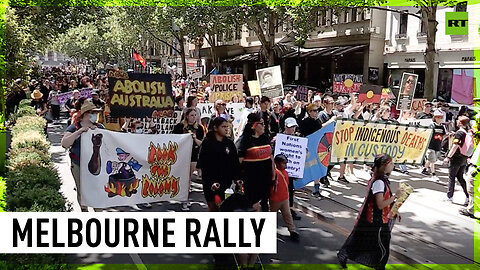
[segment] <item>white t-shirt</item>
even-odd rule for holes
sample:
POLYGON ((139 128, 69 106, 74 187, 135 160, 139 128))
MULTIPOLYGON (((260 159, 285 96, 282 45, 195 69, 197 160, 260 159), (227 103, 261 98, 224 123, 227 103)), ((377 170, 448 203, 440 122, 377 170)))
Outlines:
POLYGON ((374 195, 378 193, 384 193, 385 191, 385 185, 383 181, 384 180, 378 180, 374 181, 371 188, 373 196, 374 195))

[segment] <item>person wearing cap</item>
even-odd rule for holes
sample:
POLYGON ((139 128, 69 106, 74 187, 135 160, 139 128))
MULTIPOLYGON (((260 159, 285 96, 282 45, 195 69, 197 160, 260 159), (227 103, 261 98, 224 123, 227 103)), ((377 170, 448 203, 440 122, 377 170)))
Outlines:
MULTIPOLYGON (((293 182, 297 179, 293 177, 291 177, 289 183, 288 182, 289 200, 289 204, 291 215, 294 220, 299 220, 302 218, 293 210, 294 200, 294 191, 293 182)), ((295 136, 297 135, 296 130, 298 126, 296 119, 292 117, 288 117, 290 118, 285 119, 285 129, 283 133, 287 135, 295 136)))
MULTIPOLYGON (((69 149, 69 154, 71 161, 71 171, 75 181, 77 194, 77 199, 81 207, 82 212, 87 212, 87 207, 82 204, 80 189, 80 161, 81 147, 80 142, 81 134, 90 129, 100 128, 104 129, 103 125, 97 123, 97 114, 93 111, 97 108, 94 104, 86 100, 81 107, 80 111, 80 115, 77 122, 67 127, 64 136, 62 137, 61 144, 63 148, 69 149)), ((95 211, 99 211, 97 208, 95 211)))
POLYGON ((367 193, 358 215, 351 233, 337 254, 339 261, 343 268, 346 268, 347 260, 349 259, 361 264, 369 266, 378 269, 384 269, 389 257, 389 247, 391 236, 391 229, 396 218, 401 219, 400 214, 390 219, 388 215, 396 199, 402 195, 402 188, 397 189, 395 194, 392 193, 390 185, 389 177, 394 168, 394 164, 391 157, 384 154, 375 156, 374 163, 372 168, 373 174, 367 185, 367 193))
POLYGON ((99 91, 96 89, 92 91, 92 98, 89 100, 99 109, 103 109, 105 102, 100 98, 99 91))
POLYGON ((322 99, 321 96, 317 95, 316 94, 313 98, 313 103, 319 108, 321 108, 322 99))
POLYGON ((433 115, 433 122, 430 126, 433 130, 433 136, 428 147, 426 154, 426 159, 424 167, 421 173, 425 175, 432 175, 432 180, 437 181, 439 180, 435 172, 435 162, 440 158, 443 138, 446 134, 446 130, 442 123, 443 113, 439 111, 435 111, 433 115))
POLYGON ((418 112, 416 115, 416 119, 431 119, 433 118, 432 109, 433 104, 431 102, 427 102, 424 104, 424 108, 423 112, 418 112))
POLYGON ((44 95, 43 94, 39 89, 35 89, 31 94, 30 97, 32 98, 31 105, 35 110, 37 115, 40 116, 44 116, 48 110, 47 104, 43 98, 44 95))

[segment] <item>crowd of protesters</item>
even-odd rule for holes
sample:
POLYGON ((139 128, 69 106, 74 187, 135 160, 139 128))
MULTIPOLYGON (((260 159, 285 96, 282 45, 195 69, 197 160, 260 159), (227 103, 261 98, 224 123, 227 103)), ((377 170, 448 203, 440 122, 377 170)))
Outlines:
MULTIPOLYGON (((173 129, 173 134, 191 134, 193 140, 190 173, 202 181, 204 195, 210 211, 221 211, 220 203, 226 199, 226 191, 233 187, 242 186, 243 200, 237 204, 258 211, 281 211, 292 240, 299 241, 299 236, 292 221, 300 219, 293 209, 293 181, 285 171, 287 159, 284 155, 273 156, 273 150, 276 135, 280 133, 305 137, 340 119, 352 119, 393 123, 406 123, 414 119, 433 119, 431 127, 434 131, 425 158, 422 174, 438 181, 435 164, 443 158, 444 165, 449 167, 448 191, 445 200, 451 202, 454 193, 455 181, 459 182, 466 196, 465 209, 460 209, 460 214, 473 217, 472 180, 464 178, 472 151, 469 147, 474 144, 472 134, 471 115, 464 105, 458 112, 452 110, 447 102, 426 102, 421 112, 405 111, 401 113, 395 109, 395 101, 384 97, 379 104, 360 102, 355 94, 340 95, 332 93, 322 93, 309 90, 307 100, 296 100, 296 91, 287 91, 284 97, 273 98, 250 96, 247 88, 242 96, 233 96, 231 100, 208 100, 212 90, 207 83, 198 80, 178 79, 173 81, 174 109, 182 114, 182 120, 173 129), (232 124, 233 118, 226 110, 227 103, 244 103, 245 108, 242 113, 239 126, 234 133, 232 124), (202 102, 214 103, 215 111, 206 122, 201 117, 201 113, 197 105, 202 102)), ((91 128, 105 128, 99 122, 96 112, 103 110, 108 97, 107 93, 108 83, 106 75, 86 72, 72 66, 63 68, 45 69, 41 78, 31 80, 24 92, 23 99, 29 92, 38 115, 43 116, 50 112, 53 120, 59 119, 61 109, 57 97, 61 93, 72 91, 72 96, 63 107, 70 115, 69 125, 62 140, 62 146, 70 149, 71 167, 78 191, 79 189, 80 134, 91 128), (92 97, 88 99, 79 96, 79 89, 93 88, 92 97)), ((395 167, 389 156, 378 156, 373 167, 373 179, 368 183, 372 190, 365 198, 366 202, 375 202, 378 209, 389 208, 398 194, 392 195, 389 185, 388 176, 395 167)), ((339 255, 342 265, 349 258, 365 257, 357 253, 359 241, 369 237, 357 232, 352 234, 339 255)), ((361 209, 373 212, 377 228, 385 230, 381 237, 381 243, 388 245, 390 239, 388 221, 374 209, 361 209)), ((321 197, 320 184, 326 189, 333 180, 330 172, 334 166, 328 166, 327 175, 315 180, 312 196, 321 197)), ((122 131, 144 133, 140 119, 126 118, 122 131)), ((348 186, 346 175, 354 175, 353 164, 343 165, 340 165, 340 176, 335 180, 348 186)), ((379 258, 376 253, 365 264, 386 264, 385 256, 379 258)), ((365 226, 370 220, 361 220, 355 226, 365 226)), ((398 171, 408 173, 404 165, 398 165, 398 171)), ((189 210, 189 203, 184 203, 182 209, 189 210)), ((13 100, 13 106, 17 105, 17 100, 13 100)), ((147 133, 156 133, 152 129, 147 133)))

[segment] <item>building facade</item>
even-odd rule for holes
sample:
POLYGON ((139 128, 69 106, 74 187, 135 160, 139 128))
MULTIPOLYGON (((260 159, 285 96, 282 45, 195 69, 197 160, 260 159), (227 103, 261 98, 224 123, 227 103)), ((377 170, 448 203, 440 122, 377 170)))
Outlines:
MULTIPOLYGON (((455 7, 438 7, 436 17, 438 22, 436 36, 436 51, 434 71, 434 97, 439 100, 463 104, 473 104, 474 88, 479 86, 475 81, 474 70, 480 63, 480 59, 475 58, 474 51, 480 44, 478 30, 480 19, 473 14, 480 14, 480 4, 468 5, 464 2, 455 7), (445 35, 445 12, 465 12, 469 13, 468 35, 445 35)), ((387 16, 387 23, 385 43, 385 65, 390 76, 390 88, 398 89, 403 71, 420 75, 415 96, 419 98, 423 97, 424 91, 423 87, 425 78, 425 65, 424 54, 426 47, 426 30, 420 19, 412 16, 388 11, 387 16)), ((392 9, 401 10, 420 15, 419 8, 413 7, 391 7, 392 9)))

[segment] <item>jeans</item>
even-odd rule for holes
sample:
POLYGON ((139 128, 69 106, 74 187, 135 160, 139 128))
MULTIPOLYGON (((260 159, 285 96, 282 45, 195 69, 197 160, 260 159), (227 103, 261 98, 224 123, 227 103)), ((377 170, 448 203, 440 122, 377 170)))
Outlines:
POLYGON ((469 197, 466 186, 466 182, 463 176, 463 175, 465 171, 466 165, 459 165, 451 164, 449 168, 449 179, 447 196, 448 198, 452 198, 454 193, 455 187, 455 178, 457 178, 467 198, 469 198, 469 197))

